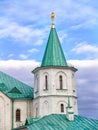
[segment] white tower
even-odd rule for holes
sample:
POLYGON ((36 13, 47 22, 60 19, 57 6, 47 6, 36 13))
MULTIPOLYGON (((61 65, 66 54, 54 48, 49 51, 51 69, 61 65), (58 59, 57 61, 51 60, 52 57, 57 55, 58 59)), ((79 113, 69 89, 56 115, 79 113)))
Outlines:
POLYGON ((76 114, 78 113, 77 106, 76 85, 75 84, 75 73, 77 70, 77 69, 71 66, 68 66, 63 52, 61 46, 56 30, 54 24, 54 19, 55 15, 53 12, 51 15, 52 21, 52 25, 49 36, 45 52, 43 58, 41 66, 42 67, 38 67, 33 70, 34 76, 34 101, 33 105, 34 117, 41 117, 45 115, 54 114, 52 113, 62 114, 66 113, 66 108, 68 103, 68 99, 70 96, 70 103, 73 108, 74 114, 78 115, 76 114))

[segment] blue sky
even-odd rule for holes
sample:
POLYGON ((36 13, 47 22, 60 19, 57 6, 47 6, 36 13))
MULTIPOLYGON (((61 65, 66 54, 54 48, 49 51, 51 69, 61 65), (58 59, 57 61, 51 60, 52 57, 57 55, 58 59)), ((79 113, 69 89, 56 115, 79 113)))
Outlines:
POLYGON ((5 72, 28 84, 33 85, 33 77, 31 74, 31 72, 35 66, 36 66, 42 61, 42 57, 45 49, 51 26, 51 22, 50 15, 52 11, 56 13, 55 23, 56 29, 62 45, 67 61, 74 65, 74 66, 78 68, 78 71, 76 75, 77 81, 76 79, 77 84, 79 108, 79 114, 89 117, 98 119, 98 35, 98 0, 91 1, 93 0, 60 0, 56 1, 48 0, 50 1, 42 0, 43 1, 37 0, 36 1, 30 0, 0 0, 0 70, 5 72), (27 77, 23 76, 25 72, 27 77))

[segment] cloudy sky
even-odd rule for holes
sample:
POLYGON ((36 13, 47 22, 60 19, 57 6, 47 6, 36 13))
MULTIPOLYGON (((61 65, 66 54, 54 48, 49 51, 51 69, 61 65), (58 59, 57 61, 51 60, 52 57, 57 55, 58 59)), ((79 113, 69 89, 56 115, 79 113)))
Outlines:
POLYGON ((55 2, 51 0, 35 0, 37 1, 29 0, 0 0, 0 70, 32 86, 33 86, 33 76, 31 72, 34 68, 40 64, 42 59, 45 48, 49 34, 51 25, 51 21, 50 17, 51 11, 56 13, 55 23, 56 29, 62 45, 65 56, 68 62, 74 65, 78 70, 76 75, 77 91, 78 96, 79 114, 88 117, 98 119, 98 35, 98 0, 59 0, 55 2))

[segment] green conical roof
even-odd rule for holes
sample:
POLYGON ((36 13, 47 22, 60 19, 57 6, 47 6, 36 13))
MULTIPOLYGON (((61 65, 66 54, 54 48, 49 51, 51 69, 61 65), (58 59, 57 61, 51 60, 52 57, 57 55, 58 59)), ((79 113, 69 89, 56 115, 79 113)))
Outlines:
POLYGON ((55 26, 53 26, 50 31, 50 32, 46 48, 43 58, 42 62, 41 67, 52 66, 68 66, 63 52, 59 39, 55 28, 53 27, 55 26))

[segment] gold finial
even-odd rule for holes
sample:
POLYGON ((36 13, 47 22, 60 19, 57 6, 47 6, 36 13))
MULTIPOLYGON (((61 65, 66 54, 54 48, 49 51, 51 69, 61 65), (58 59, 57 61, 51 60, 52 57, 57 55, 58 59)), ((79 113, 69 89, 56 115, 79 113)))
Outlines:
POLYGON ((51 15, 52 24, 52 28, 54 28, 54 20, 56 16, 54 12, 52 12, 51 15))

